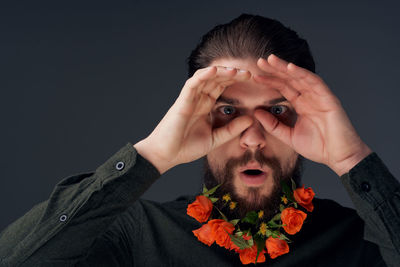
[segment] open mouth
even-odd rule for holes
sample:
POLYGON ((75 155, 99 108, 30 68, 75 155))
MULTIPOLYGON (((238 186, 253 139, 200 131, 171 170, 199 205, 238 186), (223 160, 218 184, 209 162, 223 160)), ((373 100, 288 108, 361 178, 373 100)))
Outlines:
POLYGON ((240 173, 240 178, 242 181, 244 183, 249 186, 258 186, 263 184, 267 178, 267 173, 258 169, 247 169, 241 172, 240 173))
POLYGON ((254 169, 249 169, 247 170, 246 170, 242 173, 246 173, 244 174, 252 176, 258 175, 264 172, 260 171, 262 170, 254 169))

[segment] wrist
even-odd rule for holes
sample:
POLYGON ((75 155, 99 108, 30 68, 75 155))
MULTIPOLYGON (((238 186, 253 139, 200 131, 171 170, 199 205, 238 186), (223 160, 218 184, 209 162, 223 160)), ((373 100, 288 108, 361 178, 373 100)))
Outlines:
POLYGON ((166 160, 162 159, 156 155, 158 154, 153 150, 154 146, 155 145, 151 146, 147 140, 143 139, 137 143, 133 145, 133 146, 140 155, 148 161, 159 171, 160 175, 161 175, 174 166, 172 164, 166 160))
POLYGON ((343 174, 347 173, 355 166, 360 162, 366 157, 373 152, 366 144, 363 144, 357 151, 353 153, 347 158, 334 166, 330 167, 338 176, 342 176, 343 174))

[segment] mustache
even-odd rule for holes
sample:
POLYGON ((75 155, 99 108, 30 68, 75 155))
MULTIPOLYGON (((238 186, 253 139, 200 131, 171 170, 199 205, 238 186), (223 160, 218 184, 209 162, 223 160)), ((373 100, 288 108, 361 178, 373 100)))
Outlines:
POLYGON ((244 166, 253 160, 259 163, 261 167, 267 166, 272 169, 274 173, 272 174, 275 176, 280 176, 282 172, 281 164, 280 164, 279 160, 275 157, 266 157, 260 150, 256 150, 255 152, 248 150, 241 156, 236 158, 230 158, 226 164, 226 169, 231 171, 236 167, 244 166))
MULTIPOLYGON (((278 182, 284 175, 293 179, 298 187, 301 185, 303 171, 304 169, 304 163, 305 159, 300 154, 297 160, 293 169, 283 169, 284 167, 280 162, 277 157, 267 157, 259 150, 253 151, 247 150, 244 154, 238 157, 232 157, 227 160, 224 164, 212 169, 209 161, 207 156, 203 157, 203 182, 208 188, 212 188, 218 184, 232 183, 233 174, 233 170, 237 167, 245 166, 248 163, 253 160, 257 161, 260 165, 262 167, 268 166, 272 171, 272 175, 274 179, 279 179, 278 182)), ((199 189, 202 190, 202 185, 199 185, 199 189)))

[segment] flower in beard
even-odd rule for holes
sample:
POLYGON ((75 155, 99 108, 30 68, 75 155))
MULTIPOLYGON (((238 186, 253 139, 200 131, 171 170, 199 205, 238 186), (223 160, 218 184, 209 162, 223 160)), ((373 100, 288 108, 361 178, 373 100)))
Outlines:
MULTIPOLYGON (((220 246, 237 253, 243 264, 259 262, 264 262, 266 250, 271 258, 287 253, 287 242, 291 242, 282 231, 292 234, 299 231, 305 218, 297 219, 303 212, 293 209, 291 205, 297 208, 298 204, 292 195, 297 183, 292 180, 292 188, 288 187, 286 182, 291 180, 291 176, 297 172, 299 159, 293 169, 287 168, 282 169, 277 159, 265 159, 262 154, 256 154, 255 158, 259 163, 268 165, 272 171, 271 175, 274 181, 268 185, 268 195, 264 195, 267 190, 262 191, 253 187, 245 188, 247 196, 243 197, 243 191, 239 191, 235 188, 236 178, 233 172, 250 161, 254 161, 251 153, 247 153, 242 157, 229 160, 224 168, 212 172, 207 163, 204 186, 202 195, 210 200, 212 207, 211 214, 205 213, 207 223, 193 232, 197 239, 210 247, 214 242, 220 246)), ((193 204, 199 205, 200 200, 191 204, 191 209, 200 207, 193 204)), ((209 206, 208 202, 205 207, 209 206)))
POLYGON ((215 240, 214 236, 212 234, 212 230, 211 225, 207 224, 204 224, 203 226, 198 229, 192 231, 194 235, 198 238, 198 240, 207 245, 210 246, 215 240))
POLYGON ((228 249, 230 248, 231 240, 229 234, 232 234, 235 229, 235 227, 230 223, 222 219, 213 219, 208 222, 208 223, 211 227, 211 234, 213 238, 219 246, 224 247, 228 249))
POLYGON ((200 222, 206 222, 208 219, 212 211, 212 207, 213 207, 211 200, 205 196, 201 195, 196 197, 196 201, 189 205, 187 209, 187 214, 195 219, 200 222))
POLYGON ((260 263, 265 262, 266 259, 264 254, 266 250, 262 250, 260 254, 259 252, 258 259, 257 256, 257 247, 255 243, 251 248, 249 248, 242 250, 239 251, 240 259, 243 265, 244 264, 256 263, 256 258, 257 258, 257 263, 260 263))
MULTIPOLYGON (((266 158, 262 152, 259 150, 254 153, 247 151, 241 157, 229 159, 225 165, 224 168, 212 171, 206 157, 204 161, 204 183, 209 189, 221 183, 221 186, 214 197, 228 200, 226 196, 229 195, 229 200, 233 200, 237 203, 237 207, 233 210, 224 210, 233 217, 244 217, 248 211, 255 210, 263 210, 265 221, 271 218, 279 211, 279 207, 281 200, 281 194, 282 190, 280 180, 285 180, 290 181, 290 178, 294 178, 295 181, 299 181, 301 176, 302 166, 302 158, 299 157, 293 169, 288 169, 282 170, 279 160, 275 157, 266 158), (263 194, 260 188, 247 188, 247 193, 245 197, 240 196, 234 184, 234 170, 249 163, 250 161, 254 161, 258 162, 260 166, 267 166, 272 170, 273 186, 271 193, 267 196, 263 194)), ((220 209, 224 209, 225 207, 222 202, 214 204, 220 209)))

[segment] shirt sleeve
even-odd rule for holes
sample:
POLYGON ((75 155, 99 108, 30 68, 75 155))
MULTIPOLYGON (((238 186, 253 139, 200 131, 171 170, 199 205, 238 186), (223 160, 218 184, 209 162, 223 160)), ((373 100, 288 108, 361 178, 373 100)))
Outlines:
POLYGON ((388 266, 398 266, 400 259, 400 183, 389 171, 385 165, 375 152, 372 152, 355 166, 347 173, 341 176, 340 178, 356 208, 357 213, 364 221, 364 239, 374 243, 378 245, 382 256, 388 266))
POLYGON ((138 154, 131 143, 128 143, 103 164, 93 172, 83 173, 68 177, 60 181, 55 187, 49 199, 35 206, 23 216, 3 230, 0 234, 0 266, 42 266, 43 261, 53 259, 62 261, 67 260, 77 261, 85 256, 91 245, 98 236, 105 232, 115 219, 138 199, 160 176, 158 170, 149 162, 138 154))

